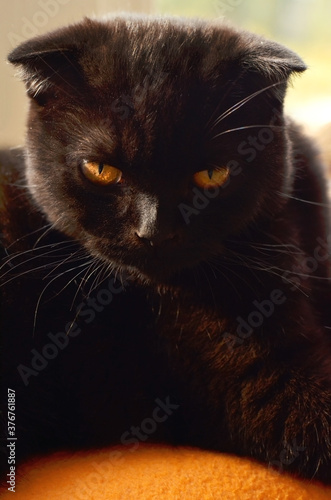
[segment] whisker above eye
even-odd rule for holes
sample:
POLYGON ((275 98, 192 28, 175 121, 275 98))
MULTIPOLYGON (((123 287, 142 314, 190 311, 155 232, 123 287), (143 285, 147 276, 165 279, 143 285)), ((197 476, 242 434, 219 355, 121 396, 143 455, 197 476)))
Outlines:
POLYGON ((219 133, 212 137, 211 140, 213 140, 223 135, 237 131, 249 129, 258 128, 265 128, 280 129, 284 130, 285 127, 281 126, 262 124, 258 124, 254 125, 242 126, 226 130, 219 133))
POLYGON ((316 202, 308 200, 302 198, 296 197, 287 193, 279 192, 281 191, 276 191, 277 194, 283 197, 295 200, 300 202, 305 203, 312 205, 318 206, 326 208, 330 208, 331 206, 331 204, 327 204, 319 202, 316 202))
POLYGON ((233 113, 239 109, 244 105, 250 101, 264 92, 281 84, 285 84, 285 79, 265 87, 247 96, 232 106, 230 107, 217 118, 214 123, 210 129, 211 130, 212 130, 222 121, 233 113))

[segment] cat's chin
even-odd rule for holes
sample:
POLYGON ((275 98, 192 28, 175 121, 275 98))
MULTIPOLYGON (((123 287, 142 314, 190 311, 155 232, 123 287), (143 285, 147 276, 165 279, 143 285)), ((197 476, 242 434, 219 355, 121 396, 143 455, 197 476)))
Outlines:
POLYGON ((183 271, 175 270, 169 270, 162 268, 157 269, 159 270, 149 270, 143 269, 133 266, 121 266, 121 271, 127 281, 135 282, 140 284, 147 285, 161 286, 170 287, 175 286, 179 279, 179 276, 182 275, 183 271))
POLYGON ((142 285, 152 286, 164 288, 176 288, 180 283, 183 284, 184 277, 191 274, 192 269, 179 267, 162 265, 136 266, 122 263, 120 264, 112 261, 111 265, 114 270, 114 274, 121 276, 122 280, 131 283, 136 283, 142 285))
POLYGON ((114 252, 115 255, 105 255, 101 250, 94 247, 90 253, 102 261, 111 269, 113 273, 124 278, 125 280, 147 285, 157 285, 170 287, 180 283, 185 276, 189 276, 200 263, 198 256, 190 254, 182 255, 163 255, 162 258, 143 255, 135 255, 134 257, 128 253, 127 254, 114 252))

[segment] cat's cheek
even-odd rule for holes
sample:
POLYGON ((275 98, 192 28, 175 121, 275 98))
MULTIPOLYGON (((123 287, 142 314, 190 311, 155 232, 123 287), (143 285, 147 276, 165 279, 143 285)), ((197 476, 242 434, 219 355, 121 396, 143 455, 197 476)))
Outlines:
POLYGON ((38 192, 39 188, 43 188, 41 187, 38 181, 38 177, 35 172, 31 165, 29 165, 29 158, 27 161, 27 167, 25 171, 25 177, 28 188, 34 199, 38 200, 38 192))
POLYGON ((49 222, 53 224, 53 227, 70 237, 79 240, 81 239, 84 232, 82 227, 79 223, 77 217, 78 210, 75 206, 75 200, 68 203, 65 193, 59 194, 61 190, 55 196, 49 184, 49 180, 43 180, 35 169, 31 167, 26 169, 26 181, 30 192, 36 204, 46 217, 49 222))
POLYGON ((46 216, 49 222, 59 229, 58 224, 63 216, 63 209, 62 212, 59 208, 59 205, 57 201, 50 203, 51 198, 47 185, 34 169, 28 163, 28 167, 25 173, 27 185, 31 195, 36 204, 39 208, 46 216))

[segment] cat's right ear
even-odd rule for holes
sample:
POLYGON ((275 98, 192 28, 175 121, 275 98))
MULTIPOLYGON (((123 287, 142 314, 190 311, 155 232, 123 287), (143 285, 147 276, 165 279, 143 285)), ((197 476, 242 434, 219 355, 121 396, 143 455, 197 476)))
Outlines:
POLYGON ((50 35, 45 35, 25 42, 16 48, 9 55, 7 60, 20 68, 19 76, 24 81, 29 97, 35 100, 41 105, 45 105, 51 97, 56 98, 64 94, 68 96, 77 95, 77 90, 83 78, 81 69, 77 61, 77 46, 73 42, 69 42, 67 37, 63 35, 62 29, 50 35))

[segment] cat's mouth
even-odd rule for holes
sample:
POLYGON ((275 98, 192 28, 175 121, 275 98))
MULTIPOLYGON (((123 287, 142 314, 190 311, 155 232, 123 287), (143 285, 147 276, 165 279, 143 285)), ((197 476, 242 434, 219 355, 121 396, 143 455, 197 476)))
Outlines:
POLYGON ((117 248, 112 246, 111 251, 105 252, 105 248, 89 249, 91 253, 95 255, 115 271, 131 277, 139 281, 168 285, 174 283, 181 274, 199 265, 201 258, 197 248, 182 248, 178 249, 172 248, 162 248, 158 247, 147 249, 129 249, 122 246, 117 248))
POLYGON ((128 274, 137 278, 137 279, 145 282, 169 284, 175 281, 183 271, 194 267, 199 263, 195 260, 186 258, 180 255, 171 255, 165 256, 163 252, 160 256, 156 251, 153 257, 143 258, 140 259, 136 257, 135 259, 126 258, 122 258, 118 264, 120 268, 125 270, 128 274))

